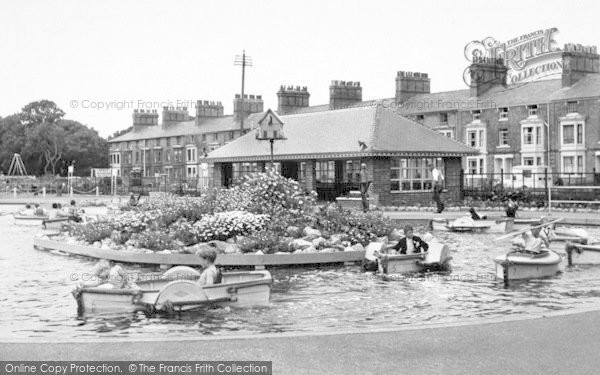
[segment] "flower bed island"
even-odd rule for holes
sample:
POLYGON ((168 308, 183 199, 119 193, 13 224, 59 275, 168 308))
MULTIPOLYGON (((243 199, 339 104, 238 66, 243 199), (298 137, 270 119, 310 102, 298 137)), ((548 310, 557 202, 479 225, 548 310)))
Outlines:
POLYGON ((196 251, 207 246, 215 248, 218 253, 217 264, 225 266, 257 266, 292 264, 343 263, 360 261, 364 256, 364 246, 373 241, 380 241, 389 234, 397 235, 392 221, 384 218, 381 213, 346 212, 334 204, 319 209, 315 203, 315 193, 305 191, 296 181, 284 178, 275 172, 269 171, 246 176, 241 183, 230 189, 213 191, 199 198, 169 196, 149 198, 136 207, 123 207, 121 211, 109 219, 83 224, 68 224, 62 232, 51 238, 37 238, 33 244, 39 248, 60 250, 68 253, 131 263, 171 265, 197 265, 196 251))

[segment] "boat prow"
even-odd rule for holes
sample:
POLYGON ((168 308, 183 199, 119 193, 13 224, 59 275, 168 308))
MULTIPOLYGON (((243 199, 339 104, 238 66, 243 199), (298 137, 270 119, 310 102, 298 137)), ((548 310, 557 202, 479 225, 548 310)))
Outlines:
POLYGON ((14 219, 14 223, 17 225, 32 226, 41 226, 45 220, 49 220, 47 216, 25 215, 13 214, 14 219))
POLYGON ((555 252, 548 250, 537 254, 520 251, 511 252, 505 255, 498 256, 494 259, 496 270, 496 278, 503 279, 506 284, 511 280, 521 280, 547 277, 556 275, 559 271, 559 265, 562 260, 561 256, 555 252))

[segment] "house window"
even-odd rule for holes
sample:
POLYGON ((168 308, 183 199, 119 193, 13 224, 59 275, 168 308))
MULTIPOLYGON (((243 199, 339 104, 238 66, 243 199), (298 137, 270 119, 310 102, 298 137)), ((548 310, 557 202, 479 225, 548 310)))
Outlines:
POLYGON ((168 137, 166 139, 166 146, 169 147, 170 147, 171 143, 171 139, 172 138, 168 137))
POLYGON ((568 102, 567 103, 567 113, 577 113, 577 106, 578 102, 576 101, 570 101, 568 102))
POLYGON ((541 158, 542 157, 536 157, 536 165, 542 165, 541 158))
POLYGON ((189 148, 185 151, 187 151, 187 162, 195 162, 196 160, 196 149, 194 148, 189 148))
POLYGON ((154 150, 154 162, 157 163, 161 163, 162 161, 162 154, 161 150, 154 150))
POLYGON ((485 143, 485 133, 483 129, 477 129, 475 130, 468 130, 467 133, 467 144, 472 147, 476 148, 480 148, 484 147, 485 143))
POLYGON ((390 188, 392 192, 413 191, 429 190, 432 188, 431 179, 431 174, 428 166, 432 164, 443 172, 444 168, 442 159, 432 158, 394 158, 391 162, 390 188))
POLYGON ((508 129, 504 128, 503 129, 499 129, 499 145, 501 146, 508 145, 509 143, 508 133, 508 129))
POLYGON ((316 164, 316 181, 322 183, 333 183, 335 179, 335 161, 317 161, 316 164))
POLYGON ((205 142, 206 142, 206 134, 202 134, 202 141, 205 142))
POLYGON ((155 140, 155 147, 160 147, 160 139, 158 138, 156 139, 155 140))
POLYGON ((175 163, 176 162, 182 162, 182 150, 174 150, 173 154, 175 163))
POLYGON ((574 156, 567 156, 563 157, 563 171, 566 173, 573 173, 575 172, 574 167, 574 156))
POLYGON ((533 135, 534 135, 533 131, 533 127, 524 127, 523 130, 523 144, 525 145, 529 145, 533 144, 533 135))
POLYGON ((166 152, 166 162, 169 163, 171 162, 171 152, 172 151, 168 150, 166 152))
POLYGON ((532 104, 534 105, 529 105, 527 106, 528 112, 528 117, 537 116, 538 112, 538 105, 536 104, 532 104))
POLYGON ((541 144, 541 127, 537 127, 535 128, 536 140, 536 144, 541 144))
POLYGON ((562 145, 582 145, 584 142, 584 123, 574 123, 576 124, 570 123, 572 124, 566 124, 562 125, 562 145))
POLYGON ((523 165, 526 166, 533 166, 534 164, 534 158, 532 157, 527 157, 523 158, 523 165))
POLYGON ((473 122, 480 122, 481 118, 481 110, 473 110, 472 113, 473 118, 473 122))
POLYGON ((188 166, 187 169, 187 177, 192 178, 198 177, 197 176, 197 170, 196 166, 188 166))
POLYGON ((499 109, 499 119, 500 121, 504 121, 508 120, 508 109, 507 107, 503 107, 499 109))
POLYGON ((484 174, 485 170, 484 158, 479 158, 469 157, 471 158, 467 158, 467 168, 468 174, 476 175, 479 174, 484 174))
POLYGON ((443 112, 439 114, 440 123, 445 124, 448 122, 448 114, 444 112, 443 112))

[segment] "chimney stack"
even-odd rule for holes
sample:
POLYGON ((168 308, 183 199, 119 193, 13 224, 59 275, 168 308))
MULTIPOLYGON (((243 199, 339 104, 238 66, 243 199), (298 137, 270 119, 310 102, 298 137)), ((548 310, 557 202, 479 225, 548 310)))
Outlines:
POLYGON ((208 118, 222 117, 224 114, 223 104, 219 100, 218 102, 205 100, 198 100, 196 104, 196 125, 200 125, 203 119, 208 118))
POLYGON ((502 58, 480 57, 475 57, 470 67, 470 76, 471 80, 470 87, 470 97, 479 97, 492 88, 498 86, 502 86, 506 87, 507 83, 507 74, 508 68, 506 67, 502 58))
POLYGON ((277 93, 278 99, 278 108, 277 112, 279 115, 293 112, 301 108, 308 107, 309 105, 309 99, 310 95, 308 91, 306 86, 302 87, 298 86, 294 87, 281 85, 280 89, 277 93))
MULTIPOLYGON (((264 103, 261 95, 244 95, 244 107, 243 114, 246 118, 250 114, 255 113, 259 113, 263 112, 264 103)), ((242 100, 240 94, 235 94, 234 103, 234 121, 239 122, 241 121, 242 113, 242 100)))
POLYGON ((162 113, 162 124, 163 128, 173 124, 189 120, 189 115, 187 107, 170 107, 164 106, 162 113))
POLYGON ((569 43, 565 44, 562 56, 563 65, 562 82, 562 87, 567 87, 572 85, 582 78, 585 75, 591 73, 600 73, 600 56, 598 55, 596 46, 583 46, 580 44, 575 44, 569 43))
POLYGON ((330 101, 329 105, 330 109, 335 109, 353 105, 362 102, 362 87, 360 86, 360 82, 332 80, 329 88, 330 90, 330 101))
POLYGON ((146 127, 151 126, 158 125, 158 116, 157 110, 153 110, 135 109, 133 113, 133 132, 138 131, 146 127))
POLYGON ((430 94, 430 79, 427 73, 412 72, 404 71, 397 71, 396 84, 395 103, 400 104, 412 97, 421 94, 430 94))

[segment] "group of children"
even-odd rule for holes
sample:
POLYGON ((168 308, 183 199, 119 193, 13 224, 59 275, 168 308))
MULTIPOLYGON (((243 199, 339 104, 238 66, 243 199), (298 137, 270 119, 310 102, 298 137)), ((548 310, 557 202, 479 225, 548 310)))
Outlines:
POLYGON ((18 214, 25 216, 46 216, 50 219, 54 219, 62 217, 67 217, 71 220, 77 222, 82 221, 84 211, 77 208, 75 200, 71 200, 70 205, 67 210, 64 210, 61 203, 52 203, 52 207, 49 211, 37 204, 26 204, 25 209, 18 214))

